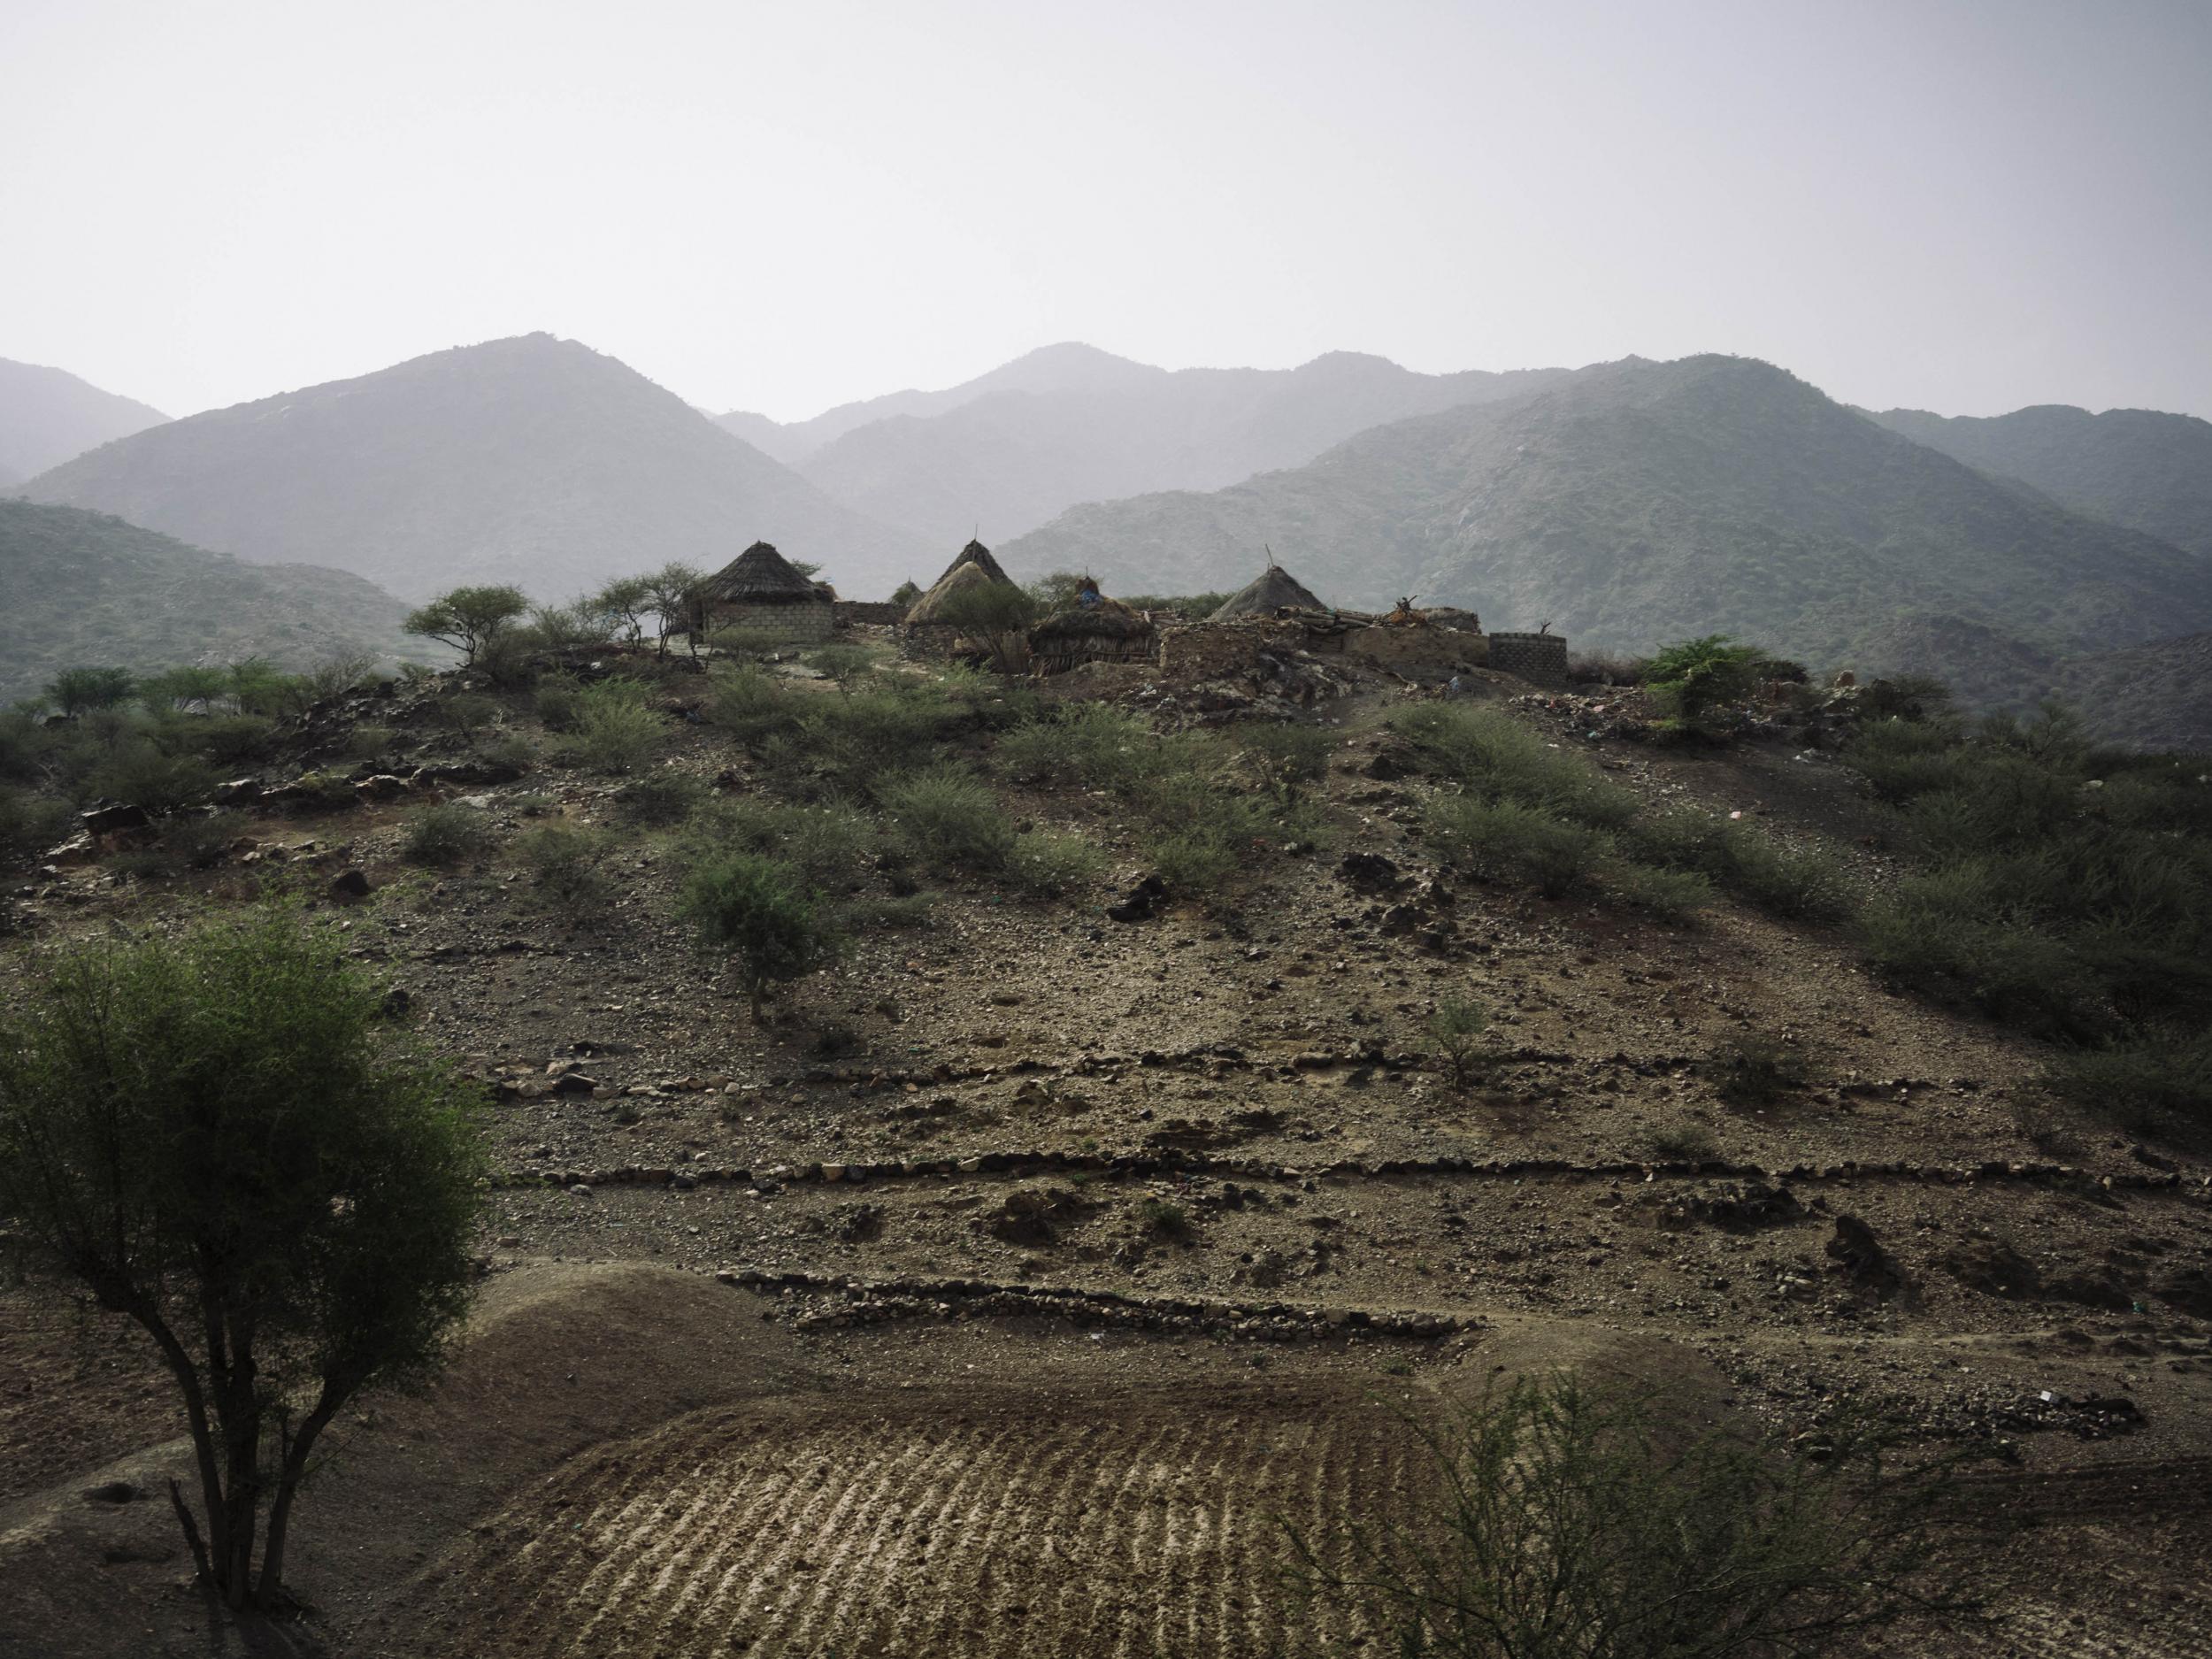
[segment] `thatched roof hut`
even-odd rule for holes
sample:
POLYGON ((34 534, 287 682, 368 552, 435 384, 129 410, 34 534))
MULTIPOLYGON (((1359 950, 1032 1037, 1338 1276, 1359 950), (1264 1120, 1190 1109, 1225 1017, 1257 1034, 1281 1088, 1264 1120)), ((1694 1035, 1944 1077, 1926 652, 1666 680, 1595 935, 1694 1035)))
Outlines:
POLYGON ((1102 595, 1094 580, 1085 577, 1074 606, 1049 616, 1030 631, 1029 641, 1033 656, 1050 672, 1082 660, 1133 661, 1148 659, 1157 639, 1154 626, 1148 618, 1124 603, 1102 595))
POLYGON ((700 582, 695 597, 708 604, 799 604, 827 603, 821 589, 826 586, 811 580, 789 564, 771 543, 757 541, 723 569, 700 582))
POLYGON ((1213 622, 1227 622, 1252 617, 1271 617, 1285 610, 1323 611, 1329 608, 1271 559, 1264 572, 1223 603, 1208 619, 1213 622))
POLYGON ((746 630, 796 642, 826 640, 833 627, 833 589, 803 574, 766 541, 757 541, 720 571, 704 579, 693 592, 693 633, 706 634, 717 629, 746 630))
POLYGON ((980 584, 1016 586, 980 541, 971 541, 928 591, 910 609, 904 621, 910 626, 939 623, 946 601, 956 592, 980 584))

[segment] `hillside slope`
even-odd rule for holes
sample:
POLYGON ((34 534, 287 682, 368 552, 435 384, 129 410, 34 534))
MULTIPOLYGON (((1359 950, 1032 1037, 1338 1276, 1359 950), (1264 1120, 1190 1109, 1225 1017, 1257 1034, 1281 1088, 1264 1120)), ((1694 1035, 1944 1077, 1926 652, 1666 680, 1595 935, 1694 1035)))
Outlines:
POLYGON ((1947 418, 1919 411, 1898 409, 1870 413, 1870 419, 1978 468, 2023 481, 2076 511, 2133 528, 2200 554, 2212 556, 2212 422, 2185 415, 2141 410, 2112 410, 2097 414, 2072 406, 2043 404, 1993 418, 1947 418))
POLYGON ((102 390, 64 370, 0 359, 0 487, 6 487, 57 465, 91 449, 167 421, 169 417, 146 404, 102 390))
POLYGON ((1086 566, 1124 590, 1171 591, 1232 587, 1257 571, 1263 544, 1327 601, 1379 606, 1402 594, 1475 608, 1496 628, 1552 626, 1585 649, 1643 649, 1669 640, 1724 630, 1819 664, 1893 668, 1893 631, 1958 619, 1962 645, 1985 629, 1988 644, 1939 665, 1971 699, 2015 700, 2048 689, 2042 665, 2060 656, 2125 647, 2212 623, 2212 567, 2168 543, 2085 518, 1880 428, 1784 372, 1756 361, 1707 356, 1662 364, 1630 359, 1508 402, 1455 410, 1364 432, 1308 465, 1208 495, 1164 494, 1077 509, 1000 550, 1017 574, 1086 566))
POLYGON ((780 460, 795 465, 834 440, 871 423, 899 418, 932 419, 993 394, 1013 391, 1053 396, 1097 392, 1164 380, 1170 372, 1127 359, 1079 342, 1063 342, 1034 349, 955 387, 933 390, 910 388, 839 405, 805 420, 782 424, 757 413, 735 410, 717 418, 718 424, 780 460))
POLYGON ((2062 664, 2057 690, 2080 714, 2093 734, 2109 740, 2150 748, 2212 753, 2212 633, 2200 633, 2062 664))
POLYGON ((307 565, 250 565, 104 514, 19 501, 0 501, 0 587, 10 597, 0 611, 0 702, 29 695, 65 667, 98 664, 142 670, 187 664, 221 664, 258 655, 294 671, 354 650, 443 664, 452 653, 400 633, 406 607, 392 595, 347 572, 307 565))
POLYGON ((801 470, 832 495, 874 517, 918 528, 940 542, 982 533, 1009 537, 1035 528, 1071 505, 1166 489, 1213 490, 1265 471, 1299 465, 1365 428, 1470 403, 1509 396, 1556 377, 1545 373, 1422 375, 1376 357, 1339 352, 1288 371, 1192 369, 1070 391, 996 391, 927 419, 907 416, 873 422, 835 440, 801 464, 801 470))
POLYGON ((111 511, 197 543, 259 562, 311 562, 346 569, 411 598, 463 581, 512 582, 541 598, 562 598, 610 578, 679 558, 712 567, 760 538, 817 563, 853 597, 889 590, 926 552, 908 534, 865 521, 624 365, 580 344, 541 334, 442 351, 364 376, 195 416, 129 438, 32 480, 25 489, 35 500, 111 511))

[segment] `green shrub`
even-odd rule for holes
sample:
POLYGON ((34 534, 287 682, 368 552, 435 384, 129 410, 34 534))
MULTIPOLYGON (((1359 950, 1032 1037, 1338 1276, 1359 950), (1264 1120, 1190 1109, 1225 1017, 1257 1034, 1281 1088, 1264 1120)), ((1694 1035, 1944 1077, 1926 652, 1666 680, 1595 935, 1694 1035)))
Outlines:
POLYGON ((832 643, 815 649, 802 659, 805 665, 822 674, 843 690, 849 690, 853 685, 874 672, 877 664, 876 653, 864 647, 843 643, 832 643))
POLYGON ((1697 872, 1659 868, 1632 861, 1617 860, 1605 865, 1602 872, 1609 891, 1625 902, 1664 918, 1679 919, 1709 907, 1717 895, 1710 879, 1697 872))
POLYGON ((1932 1650, 1927 1626, 1976 1619, 1974 1553, 1940 1546, 1963 1505, 1954 1476, 1959 1458, 1892 1456, 1893 1439, 1840 1410, 1793 1445, 1732 1425, 1700 1427, 1702 1413, 1663 1416, 1650 1394, 1601 1394, 1567 1376, 1512 1381, 1417 1425, 1426 1463, 1386 1511, 1325 1541, 1293 1536, 1295 1577, 1348 1627, 1372 1632, 1366 1649, 1402 1659, 1712 1659, 1932 1650))
POLYGON ((34 856, 60 843, 73 832, 75 818, 69 803, 58 798, 14 787, 0 787, 0 858, 19 859, 34 856))
POLYGON ((218 767, 231 768, 263 758, 270 752, 275 732, 275 722, 265 717, 249 714, 211 715, 177 718, 165 727, 165 734, 176 749, 200 753, 218 767))
POLYGON ((615 796, 615 804, 623 816, 634 822, 651 826, 666 826, 684 823, 706 798, 707 788, 695 776, 669 767, 658 767, 627 783, 615 796))
POLYGON ((1254 726, 1240 731, 1239 738, 1243 752, 1265 787, 1286 805, 1299 801, 1311 787, 1324 780, 1339 740, 1325 727, 1289 724, 1254 726))
POLYGON ((623 775, 650 763, 666 745, 669 735, 662 718, 644 705, 648 688, 635 680, 611 679, 585 687, 579 696, 576 733, 564 746, 564 754, 575 764, 604 774, 623 775))
POLYGON ((1079 835, 1033 830, 1016 838, 1005 872, 1015 884, 1035 897, 1055 898, 1095 881, 1103 872, 1105 857, 1089 840, 1079 835))
POLYGON ((1472 795, 1542 810, 1545 815, 1594 829, 1609 830, 1624 825, 1639 811, 1634 794, 1603 779, 1582 756, 1555 747, 1501 710, 1466 703, 1423 703, 1394 715, 1390 726, 1410 742, 1440 775, 1459 782, 1472 795))
POLYGON ((1431 803, 1427 818, 1428 836, 1441 856, 1458 868, 1484 874, 1532 880, 1547 897, 1561 897, 1588 879, 1613 854, 1611 837, 1542 809, 1514 801, 1486 802, 1465 795, 1439 797, 1431 803))
POLYGON ((357 763, 382 760, 391 754, 396 733, 390 726, 374 724, 362 724, 350 728, 345 746, 346 757, 357 763))
POLYGON ((442 698, 435 707, 440 723, 451 730, 466 734, 472 734, 490 727, 498 718, 501 705, 493 698, 480 693, 460 692, 442 698))
POLYGON ((2212 1038, 2200 1031, 2192 1035, 2154 1034, 2095 1048, 2062 1053, 2047 1067, 2044 1081, 2059 1097, 2115 1118, 2137 1133, 2181 1136, 2201 1145, 2212 1125, 2212 1038))
POLYGON ((218 782, 217 773, 196 756, 167 753, 150 739, 133 737, 125 740, 93 770, 88 780, 90 795, 136 804, 153 813, 165 813, 207 801, 218 782))
POLYGON ((734 665, 720 664, 713 670, 710 681, 710 695, 703 711, 706 720, 741 743, 754 744, 773 733, 796 729, 795 700, 772 672, 753 664, 734 665))
POLYGON ((937 683, 904 680, 872 683, 841 697, 812 696, 801 699, 800 727, 807 762, 833 783, 854 795, 879 794, 888 779, 929 764, 934 749, 963 721, 964 714, 937 683))
POLYGON ((1719 1154, 1718 1143, 1711 1130, 1703 1125, 1688 1121, 1659 1127, 1649 1133, 1647 1143, 1653 1156, 1663 1160, 1684 1163, 1701 1163, 1716 1159, 1719 1154))
POLYGON ((513 844, 517 859, 531 875, 533 896, 549 908, 572 915, 593 914, 603 909, 612 893, 603 869, 609 847, 606 836, 576 826, 554 822, 527 831, 513 844))
POLYGON ((452 803, 442 803, 417 809, 405 818, 402 843, 403 856, 411 862, 436 867, 449 866, 481 855, 492 842, 490 827, 484 812, 452 803))
POLYGON ((239 813, 219 812, 183 812, 165 822, 156 841, 150 846, 134 849, 118 856, 112 864, 119 872, 142 879, 168 878, 186 872, 207 869, 219 863, 242 833, 246 824, 239 813))
POLYGON ((803 805, 749 795, 716 801, 694 818, 686 838, 687 856, 700 861, 730 851, 769 856, 798 871, 810 887, 834 891, 851 886, 868 859, 877 833, 866 815, 840 804, 803 805))
POLYGON ((1627 827, 1623 837, 1640 858, 1670 870, 1694 872, 1717 883, 1761 909, 1788 918, 1833 923, 1853 915, 1858 902, 1855 887, 1840 860, 1823 849, 1792 847, 1759 830, 1685 809, 1638 819, 1627 827))
POLYGON ((1180 897, 1203 897, 1219 892, 1237 872, 1243 860, 1238 851, 1220 838, 1201 832, 1183 832, 1156 836, 1146 843, 1147 863, 1171 894, 1180 897))
POLYGON ((1463 1088, 1487 1067, 1486 1036, 1489 1025, 1488 1011, 1472 998, 1448 996, 1441 998, 1423 1027, 1429 1041, 1433 1043, 1449 1068, 1454 1087, 1463 1088))
POLYGON ((1764 1107, 1804 1089, 1808 1080, 1804 1057, 1787 1042, 1763 1033, 1748 1033, 1720 1043, 1699 1069, 1712 1082, 1722 1100, 1739 1107, 1764 1107))
POLYGON ((572 676, 562 672, 542 676, 533 692, 533 708, 540 721, 550 731, 565 733, 575 732, 580 723, 583 709, 581 683, 572 676))
POLYGON ((898 780, 882 791, 883 804, 918 856, 935 868, 957 867, 975 871, 996 871, 1006 867, 1013 855, 1017 837, 1014 828, 991 791, 979 780, 955 767, 939 767, 898 780))
POLYGON ((766 1000, 777 987, 809 974, 833 958, 841 941, 790 866, 749 853, 725 853, 700 864, 686 879, 678 898, 678 913, 694 927, 703 947, 727 956, 733 972, 748 995, 756 1021, 762 1018, 766 1000))
POLYGON ((1181 1206, 1171 1202, 1156 1198, 1148 1198, 1138 1205, 1138 1219, 1144 1231, 1158 1238, 1175 1240, 1187 1240, 1194 1235, 1194 1228, 1188 1212, 1181 1206))
POLYGON ((1748 695, 1757 680, 1761 654, 1755 648, 1732 643, 1727 635, 1712 634, 1663 648, 1650 658, 1644 667, 1644 684, 1667 699, 1683 719, 1695 721, 1717 706, 1748 695))

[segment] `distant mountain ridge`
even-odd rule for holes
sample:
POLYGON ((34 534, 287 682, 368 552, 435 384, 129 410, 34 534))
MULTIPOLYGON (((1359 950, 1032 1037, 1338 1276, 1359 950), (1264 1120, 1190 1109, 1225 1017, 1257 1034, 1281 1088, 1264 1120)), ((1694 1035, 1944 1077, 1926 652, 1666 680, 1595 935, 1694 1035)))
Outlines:
POLYGON ((2077 511, 2107 519, 2212 557, 2212 422, 2187 415, 2142 410, 2111 410, 2097 414, 2069 405, 2039 405, 1993 418, 1947 417, 1906 409, 1863 413, 1888 428, 1984 471, 2019 480, 2077 511))
POLYGON ((453 654, 401 631, 407 607, 392 595, 343 571, 289 565, 255 565, 192 546, 103 513, 0 499, 0 588, 10 598, 0 609, 0 702, 31 695, 63 668, 105 664, 142 671, 188 664, 217 665, 258 656, 294 671, 353 651, 446 664, 453 654))
POLYGON ((0 358, 0 488, 27 479, 94 448, 167 421, 171 418, 146 404, 96 388, 64 370, 0 358))
POLYGON ((936 553, 909 534, 856 515, 614 358, 541 333, 437 352, 370 374, 194 416, 127 438, 33 479, 23 488, 34 500, 109 511, 208 548, 257 561, 335 565, 414 599, 461 582, 513 582, 539 598, 557 599, 675 558, 714 567, 760 538, 823 565, 826 576, 856 596, 884 592, 936 553))
POLYGON ((1077 344, 1047 347, 942 393, 904 392, 832 411, 812 421, 772 430, 759 416, 726 416, 725 426, 785 457, 827 494, 872 518, 915 528, 936 543, 1017 535, 1043 524, 1071 505, 1171 488, 1214 489, 1263 472, 1301 465, 1363 428, 1454 406, 1506 396, 1563 378, 1563 369, 1424 375, 1371 355, 1333 351, 1294 369, 1156 369, 1077 344))
POLYGON ((1463 407, 1363 432, 1309 465, 1208 494, 1171 493, 1076 509, 999 550, 1016 575, 1084 567, 1127 591, 1232 588, 1258 571, 1264 545, 1328 602, 1376 607, 1405 594, 1477 609, 1494 627, 1552 626, 1583 649, 1645 649, 1669 640, 1724 631, 1825 666, 1901 667, 1912 638, 1948 641, 1931 664, 1973 700, 2016 700, 2049 689, 2060 657, 2124 649, 2212 625, 2212 565, 2151 536, 2078 516, 1884 429, 1777 367, 1711 355, 1659 364, 1629 358, 1503 402, 1463 407))

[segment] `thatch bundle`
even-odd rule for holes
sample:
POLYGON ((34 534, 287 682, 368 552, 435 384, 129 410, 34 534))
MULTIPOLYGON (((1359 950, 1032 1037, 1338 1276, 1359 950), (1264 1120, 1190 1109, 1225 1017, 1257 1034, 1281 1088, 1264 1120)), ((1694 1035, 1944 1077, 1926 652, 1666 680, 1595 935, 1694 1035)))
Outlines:
POLYGON ((1227 622, 1252 617, 1271 617, 1285 610, 1322 611, 1329 608, 1279 566, 1271 561, 1262 575, 1225 602, 1208 618, 1213 622, 1227 622))
POLYGON ((1056 641, 1072 643, 1084 641, 1130 641, 1150 637, 1154 632, 1152 622, 1125 604, 1100 594, 1094 584, 1086 590, 1089 601, 1049 616, 1031 631, 1032 648, 1050 656, 1056 641))
POLYGON ((703 580, 695 591, 696 600, 705 604, 816 604, 826 603, 826 584, 814 583, 794 567, 769 543, 758 541, 723 569, 703 580))
POLYGON ((995 585, 1015 586, 990 553, 979 541, 971 541, 933 585, 910 610, 904 621, 910 626, 932 625, 942 621, 947 602, 957 593, 979 587, 995 585))

